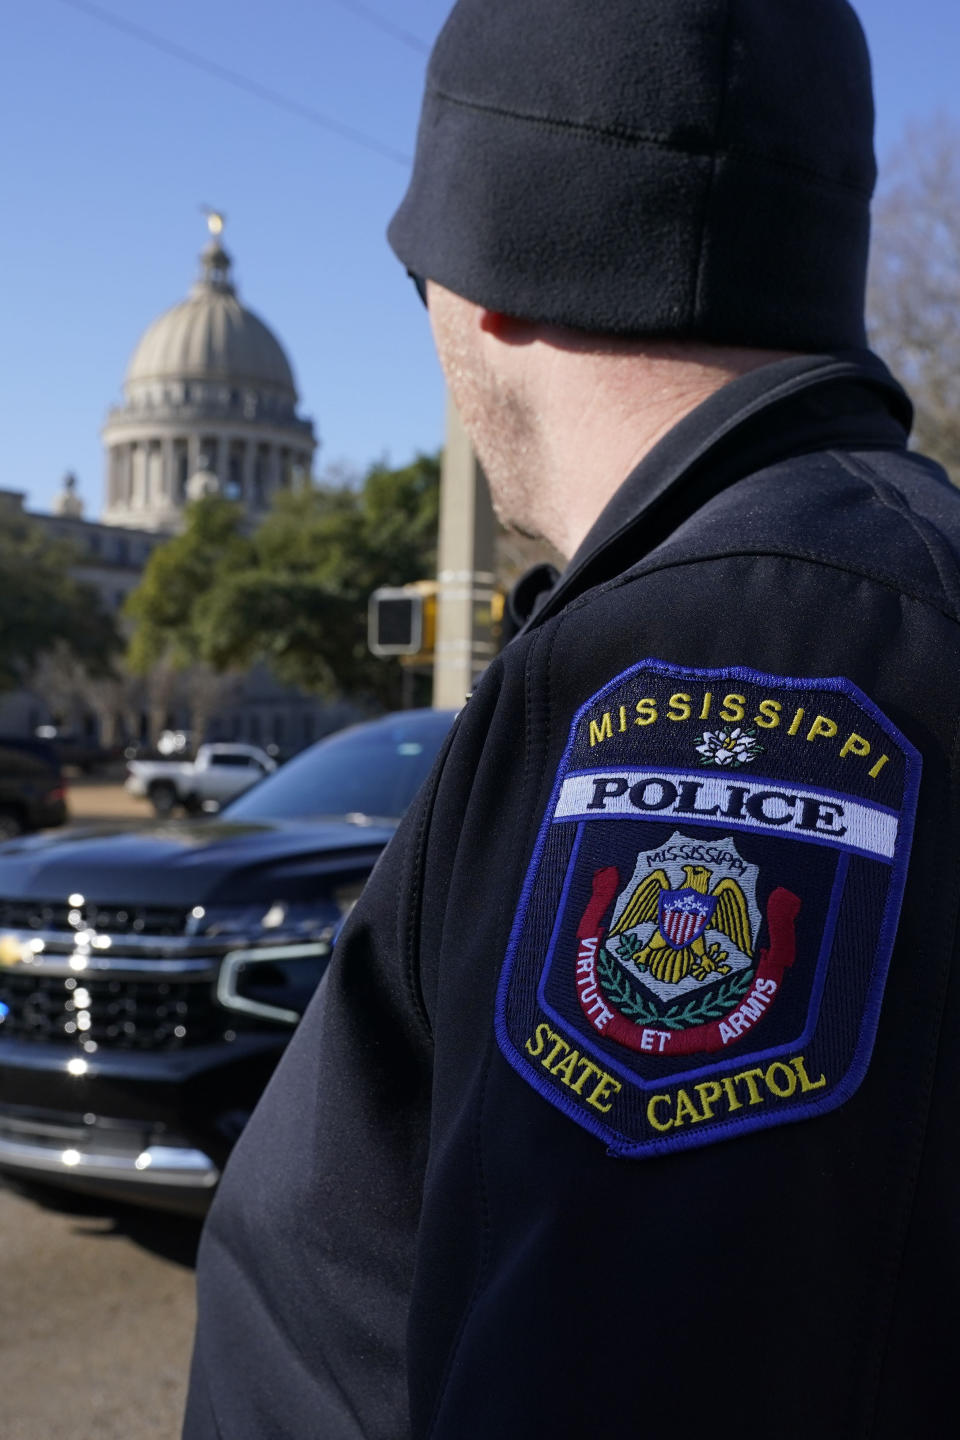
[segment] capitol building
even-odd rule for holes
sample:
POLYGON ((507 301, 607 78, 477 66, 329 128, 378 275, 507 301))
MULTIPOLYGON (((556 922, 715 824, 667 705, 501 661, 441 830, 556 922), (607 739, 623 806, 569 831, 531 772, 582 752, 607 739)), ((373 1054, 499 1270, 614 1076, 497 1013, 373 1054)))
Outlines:
POLYGON ((211 240, 200 257, 201 272, 188 297, 155 319, 139 340, 125 375, 123 404, 110 411, 102 433, 106 452, 106 492, 103 519, 105 524, 165 533, 178 529, 189 499, 218 492, 242 503, 252 522, 264 513, 276 491, 309 477, 316 444, 312 422, 297 415, 298 398, 292 368, 281 344, 264 322, 239 301, 231 272, 231 258, 222 245, 222 216, 210 215, 211 240))
MULTIPOLYGON (((101 432, 105 450, 105 492, 101 518, 88 518, 73 475, 68 473, 49 513, 27 512, 52 537, 70 541, 76 554, 75 576, 98 591, 107 610, 119 612, 154 548, 182 528, 189 502, 217 494, 241 503, 250 526, 262 518, 278 491, 309 481, 317 442, 312 421, 298 412, 299 399, 291 363, 274 332, 238 299, 230 256, 222 243, 223 216, 208 214, 209 241, 200 256, 199 273, 187 297, 154 319, 137 342, 124 377, 122 402, 109 411, 101 432)), ((280 685, 260 666, 248 675, 224 680, 219 705, 208 725, 208 737, 298 748, 343 721, 340 709, 280 685)), ((161 727, 190 728, 190 704, 167 695, 162 716, 146 696, 139 709, 127 703, 104 715, 102 707, 75 705, 69 718, 61 701, 23 690, 0 697, 0 733, 26 734, 53 720, 111 743, 118 738, 146 740, 161 727)), ((0 488, 0 513, 25 510, 25 495, 0 488)))

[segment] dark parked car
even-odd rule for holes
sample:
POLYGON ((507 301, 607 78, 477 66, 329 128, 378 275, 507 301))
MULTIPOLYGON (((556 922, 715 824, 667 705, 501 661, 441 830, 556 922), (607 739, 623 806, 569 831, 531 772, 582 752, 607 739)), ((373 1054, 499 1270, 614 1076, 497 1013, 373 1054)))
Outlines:
POLYGON ((44 725, 37 728, 36 735, 38 739, 47 743, 55 751, 61 765, 74 767, 85 773, 90 773, 120 759, 121 751, 119 747, 110 749, 101 745, 95 737, 69 732, 52 725, 44 725))
POLYGON ((60 761, 54 749, 48 744, 39 740, 0 737, 0 841, 26 832, 62 825, 68 817, 60 761))
POLYGON ((216 819, 169 823, 132 832, 76 831, 7 843, 0 855, 0 1170, 191 1211, 206 1208, 222 1166, 326 967, 335 935, 403 811, 428 772, 453 719, 450 712, 412 711, 354 727, 317 743, 235 801, 216 819))

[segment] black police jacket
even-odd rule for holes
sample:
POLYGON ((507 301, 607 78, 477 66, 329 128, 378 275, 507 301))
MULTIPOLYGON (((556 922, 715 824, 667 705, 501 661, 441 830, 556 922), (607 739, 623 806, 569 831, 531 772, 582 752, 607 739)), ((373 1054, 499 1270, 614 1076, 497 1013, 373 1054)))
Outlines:
POLYGON ((910 405, 879 362, 866 355, 794 359, 753 372, 713 396, 660 443, 621 488, 536 616, 487 671, 348 923, 329 972, 232 1158, 206 1227, 199 1268, 199 1326, 185 1434, 190 1440, 292 1437, 441 1440, 635 1436, 888 1437, 926 1434, 950 1404, 960 1261, 960 989, 955 958, 960 873, 956 799, 960 672, 960 500, 937 466, 905 450, 910 405))

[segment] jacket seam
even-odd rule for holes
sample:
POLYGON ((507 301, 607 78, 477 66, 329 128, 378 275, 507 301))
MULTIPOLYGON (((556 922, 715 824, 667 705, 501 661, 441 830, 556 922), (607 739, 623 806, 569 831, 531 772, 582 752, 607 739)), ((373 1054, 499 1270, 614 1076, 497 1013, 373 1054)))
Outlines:
POLYGON ((624 148, 652 147, 675 155, 704 160, 734 159, 750 160, 802 178, 809 185, 827 190, 869 199, 870 189, 842 179, 827 176, 800 161, 765 154, 748 146, 731 145, 699 148, 691 145, 679 145, 665 136, 583 121, 562 119, 509 108, 456 96, 435 85, 429 92, 431 97, 458 108, 513 121, 521 121, 543 129, 563 133, 572 133, 586 139, 597 140, 624 148))
MULTIPOLYGON (((362 1418, 357 1409, 354 1400, 333 1364, 325 1356, 324 1372, 332 1390, 356 1425, 358 1434, 363 1432, 362 1418)), ((249 1268, 231 1233, 223 1227, 217 1227, 214 1238, 222 1254, 234 1270, 249 1281, 250 1277, 249 1268)), ((288 1351, 299 1368, 309 1379, 316 1379, 316 1370, 312 1357, 307 1354, 298 1335, 294 1335, 288 1351)), ((275 1302, 261 1286, 259 1290, 262 1300, 262 1307, 274 1332, 281 1335, 286 1333, 275 1302)), ((218 1427, 218 1438, 222 1440, 223 1428, 218 1427)), ((214 1421, 219 1427, 219 1420, 214 1411, 214 1421)))
MULTIPOLYGON (((897 1296, 903 1273, 906 1248, 917 1205, 917 1197, 929 1130, 930 1112, 936 1077, 936 1068, 941 1046, 941 1039, 952 971, 952 962, 960 932, 960 884, 955 880, 953 892, 953 942, 945 950, 938 996, 938 1017, 934 1034, 928 1048, 923 1079, 922 1117, 914 1123, 915 1132, 911 1157, 911 1183, 899 1229, 899 1238, 889 1262, 891 1271, 886 1298, 886 1314, 872 1369, 872 1399, 863 1430, 864 1440, 875 1433, 877 1423, 885 1361, 889 1351, 897 1296)), ((955 811, 958 795, 958 768, 960 764, 960 718, 957 719, 951 748, 952 800, 955 811)))
POLYGON ((945 558, 942 552, 943 547, 934 545, 934 537, 939 538, 938 533, 932 525, 912 509, 907 498, 877 475, 867 463, 854 456, 831 450, 830 455, 852 474, 868 483, 873 490, 878 502, 905 521, 911 528, 924 547, 936 572, 945 595, 951 598, 956 607, 960 593, 957 564, 949 555, 945 558), (947 569, 949 565, 951 572, 948 577, 947 569))
MULTIPOLYGON (((473 1140, 482 1229, 481 1255, 475 1282, 447 1358, 427 1433, 427 1440, 435 1436, 451 1378, 470 1320, 487 1286, 492 1255, 492 1222, 483 1156, 483 1129, 490 1071, 496 1044, 492 1025, 487 1036, 486 1049, 473 1140)), ((533 660, 548 632, 542 630, 535 635, 525 658, 525 728, 524 795, 532 772, 532 752, 533 660)), ((546 695, 549 702, 551 661, 559 630, 557 626, 550 637, 546 660, 546 695)), ((548 733, 551 712, 548 704, 548 733)), ((549 732, 548 744, 543 753, 549 754, 549 732)))
POLYGON ((481 1251, 476 1280, 458 1326, 456 1335, 448 1353, 426 1435, 428 1440, 435 1436, 449 1387, 450 1381, 469 1322, 487 1282, 491 1255, 490 1239, 491 1225, 489 1199, 483 1162, 482 1129, 492 1057, 493 1040, 490 1036, 487 1044, 473 1133, 473 1150, 482 1232, 481 1251))
POLYGON ((427 837, 446 763, 458 726, 456 719, 448 735, 433 776, 432 787, 424 805, 418 824, 413 852, 413 860, 409 871, 410 887, 406 897, 398 897, 401 908, 406 898, 406 923, 399 936, 403 945, 404 975, 418 1021, 427 1038, 433 1042, 433 1030, 422 987, 419 962, 419 932, 423 893, 427 837))
POLYGON ((890 578, 879 576, 861 568, 826 559, 813 553, 800 550, 758 549, 742 549, 712 552, 693 556, 689 555, 631 571, 594 587, 574 599, 552 619, 570 615, 595 599, 598 594, 610 592, 654 574, 677 568, 732 559, 765 558, 800 562, 838 571, 870 582, 943 615, 956 624, 960 624, 960 614, 934 602, 929 596, 920 595, 890 578))

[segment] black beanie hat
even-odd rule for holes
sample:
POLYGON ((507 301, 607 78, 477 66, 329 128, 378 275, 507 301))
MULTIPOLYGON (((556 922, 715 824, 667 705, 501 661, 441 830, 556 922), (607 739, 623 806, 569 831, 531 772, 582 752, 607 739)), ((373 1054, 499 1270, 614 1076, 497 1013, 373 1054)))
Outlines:
POLYGON ((700 339, 720 343, 808 351, 862 346, 870 197, 875 181, 870 63, 863 32, 847 0, 459 0, 439 37, 429 67, 413 177, 389 231, 390 244, 406 267, 491 310, 593 332, 700 339))

